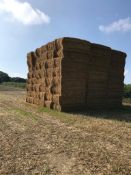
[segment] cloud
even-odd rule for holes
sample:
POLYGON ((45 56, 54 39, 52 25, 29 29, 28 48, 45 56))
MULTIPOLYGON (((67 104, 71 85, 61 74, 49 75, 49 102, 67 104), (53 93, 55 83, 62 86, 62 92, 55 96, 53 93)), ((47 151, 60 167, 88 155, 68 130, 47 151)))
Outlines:
POLYGON ((110 24, 106 26, 105 25, 101 25, 99 26, 99 30, 108 34, 109 33, 123 31, 121 32, 126 32, 131 30, 131 19, 129 16, 128 18, 122 19, 121 19, 110 24))
POLYGON ((126 76, 128 74, 128 70, 126 69, 125 68, 124 75, 126 76))
POLYGON ((25 25, 36 25, 45 23, 49 23, 50 21, 50 17, 43 12, 38 9, 34 9, 28 2, 20 2, 17 0, 0 0, 0 12, 8 14, 8 20, 16 22, 14 21, 16 21, 25 25))
POLYGON ((12 77, 24 77, 25 79, 26 76, 20 73, 15 72, 11 72, 9 75, 12 77))

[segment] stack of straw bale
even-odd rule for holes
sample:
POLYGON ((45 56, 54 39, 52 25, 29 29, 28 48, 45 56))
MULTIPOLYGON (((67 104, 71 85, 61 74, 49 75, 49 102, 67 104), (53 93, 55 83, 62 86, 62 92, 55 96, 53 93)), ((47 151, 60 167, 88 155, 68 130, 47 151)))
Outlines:
POLYGON ((46 45, 39 48, 34 52, 29 53, 27 56, 27 60, 29 71, 28 75, 27 90, 27 96, 26 100, 27 102, 47 107, 61 111, 74 110, 84 108, 95 108, 116 107, 120 107, 122 103, 123 88, 125 59, 126 54, 122 52, 113 50, 111 48, 101 45, 96 44, 83 40, 71 38, 61 38, 49 43, 46 45))

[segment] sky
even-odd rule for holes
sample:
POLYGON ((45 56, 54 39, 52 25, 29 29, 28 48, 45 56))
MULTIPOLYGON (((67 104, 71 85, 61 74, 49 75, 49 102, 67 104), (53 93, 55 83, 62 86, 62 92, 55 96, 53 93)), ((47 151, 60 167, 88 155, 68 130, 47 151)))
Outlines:
POLYGON ((114 49, 123 51, 127 53, 125 72, 125 83, 131 83, 131 0, 0 0, 0 70, 5 72, 12 76, 16 77, 18 76, 26 78, 28 70, 26 60, 27 60, 26 56, 28 52, 32 51, 48 42, 61 37, 72 37, 84 39, 94 43, 104 44, 114 49))

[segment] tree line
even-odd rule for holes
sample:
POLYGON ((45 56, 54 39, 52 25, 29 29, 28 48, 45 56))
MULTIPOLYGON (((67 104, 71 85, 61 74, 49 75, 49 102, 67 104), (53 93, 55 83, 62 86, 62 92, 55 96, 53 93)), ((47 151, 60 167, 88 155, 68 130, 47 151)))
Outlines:
POLYGON ((22 83, 26 83, 26 79, 19 77, 10 77, 7 73, 0 71, 0 83, 7 82, 11 82, 22 83))
POLYGON ((124 97, 127 98, 131 98, 131 84, 126 84, 128 85, 124 85, 124 97))

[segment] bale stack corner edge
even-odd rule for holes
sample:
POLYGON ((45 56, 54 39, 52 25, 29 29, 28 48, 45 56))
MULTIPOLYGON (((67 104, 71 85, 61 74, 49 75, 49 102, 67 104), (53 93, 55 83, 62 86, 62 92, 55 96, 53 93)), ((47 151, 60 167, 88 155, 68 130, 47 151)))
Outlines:
POLYGON ((62 111, 74 110, 92 108, 114 108, 122 106, 122 101, 124 81, 124 71, 126 54, 122 52, 114 50, 109 47, 97 44, 91 43, 87 41, 79 39, 71 38, 61 38, 47 44, 35 50, 35 52, 30 52, 27 56, 27 62, 29 71, 28 75, 27 88, 27 94, 26 101, 29 103, 35 104, 57 110, 62 111))

